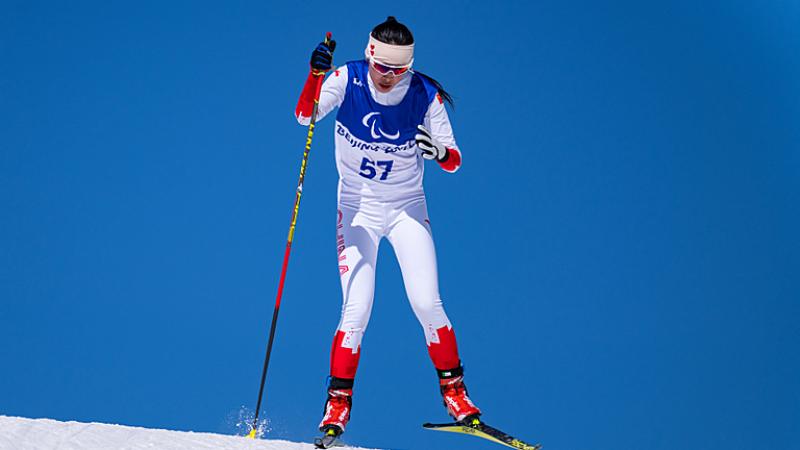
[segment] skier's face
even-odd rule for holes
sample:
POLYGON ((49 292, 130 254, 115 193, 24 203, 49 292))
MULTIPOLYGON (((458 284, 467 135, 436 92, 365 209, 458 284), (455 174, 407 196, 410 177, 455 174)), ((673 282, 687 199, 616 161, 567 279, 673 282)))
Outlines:
POLYGON ((391 91, 396 84, 405 76, 407 76, 407 72, 398 76, 396 76, 391 72, 385 75, 379 73, 370 63, 369 68, 369 75, 374 85, 379 92, 384 93, 391 91))

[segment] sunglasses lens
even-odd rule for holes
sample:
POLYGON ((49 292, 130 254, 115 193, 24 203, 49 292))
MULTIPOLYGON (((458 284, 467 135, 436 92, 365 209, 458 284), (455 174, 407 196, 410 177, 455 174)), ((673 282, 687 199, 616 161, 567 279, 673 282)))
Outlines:
POLYGON ((408 71, 408 67, 400 68, 396 68, 390 67, 377 63, 373 62, 373 66, 380 74, 385 75, 392 73, 396 76, 400 75, 408 71))
POLYGON ((374 63, 374 66, 377 71, 382 74, 388 74, 392 69, 390 67, 382 65, 383 64, 374 63))

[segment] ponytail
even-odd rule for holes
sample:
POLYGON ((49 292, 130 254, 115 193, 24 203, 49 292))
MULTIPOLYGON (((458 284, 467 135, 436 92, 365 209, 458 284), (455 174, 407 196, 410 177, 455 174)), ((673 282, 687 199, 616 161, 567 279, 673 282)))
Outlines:
POLYGON ((415 71, 415 73, 433 84, 436 88, 439 94, 443 101, 448 103, 452 107, 454 107, 454 101, 452 95, 446 91, 438 81, 429 76, 418 71, 415 71))

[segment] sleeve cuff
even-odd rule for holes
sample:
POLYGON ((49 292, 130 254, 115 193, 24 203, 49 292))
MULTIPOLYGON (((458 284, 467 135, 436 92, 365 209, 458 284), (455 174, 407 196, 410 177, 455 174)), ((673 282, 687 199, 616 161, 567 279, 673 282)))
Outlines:
POLYGON ((459 150, 454 148, 447 148, 447 155, 443 161, 438 162, 442 169, 447 172, 452 173, 458 170, 461 165, 461 155, 459 150))

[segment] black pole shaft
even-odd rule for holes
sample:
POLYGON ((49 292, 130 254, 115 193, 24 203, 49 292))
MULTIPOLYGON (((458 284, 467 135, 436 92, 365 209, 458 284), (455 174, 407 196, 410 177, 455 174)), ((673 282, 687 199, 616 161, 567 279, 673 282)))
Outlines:
POLYGON ((258 399, 253 424, 253 429, 257 431, 257 423, 258 419, 263 396, 265 382, 275 333, 279 310, 279 305, 274 310, 266 354, 262 372, 258 399))

